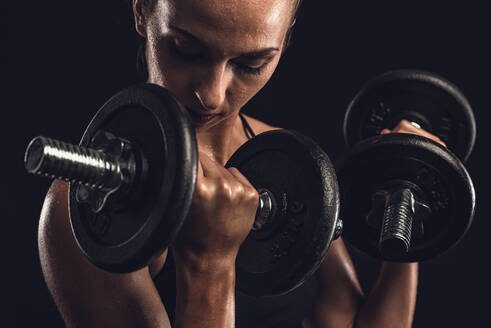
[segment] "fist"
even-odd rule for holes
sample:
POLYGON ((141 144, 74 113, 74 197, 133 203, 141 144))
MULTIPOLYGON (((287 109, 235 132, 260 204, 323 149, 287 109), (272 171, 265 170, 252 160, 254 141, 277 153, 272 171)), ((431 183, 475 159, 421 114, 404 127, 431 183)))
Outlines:
POLYGON ((198 173, 195 191, 188 216, 181 231, 175 243, 176 251, 182 251, 190 253, 204 261, 229 260, 230 264, 234 264, 238 249, 249 233, 253 225, 258 204, 259 195, 257 191, 243 175, 235 168, 225 168, 202 152, 199 153, 198 173))

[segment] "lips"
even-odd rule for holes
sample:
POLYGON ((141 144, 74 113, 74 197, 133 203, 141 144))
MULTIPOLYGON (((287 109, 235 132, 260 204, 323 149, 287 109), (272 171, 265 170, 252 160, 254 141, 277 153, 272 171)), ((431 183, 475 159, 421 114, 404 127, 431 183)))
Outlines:
POLYGON ((209 122, 214 119, 214 118, 220 116, 216 114, 208 114, 202 115, 204 114, 197 113, 191 110, 188 110, 189 113, 194 124, 204 124, 209 122))

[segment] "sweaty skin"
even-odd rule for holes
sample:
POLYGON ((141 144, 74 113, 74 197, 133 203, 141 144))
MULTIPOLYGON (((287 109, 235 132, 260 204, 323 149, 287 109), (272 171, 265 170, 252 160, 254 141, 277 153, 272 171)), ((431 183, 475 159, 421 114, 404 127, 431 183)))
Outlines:
MULTIPOLYGON (((233 327, 235 323, 235 260, 239 247, 251 229, 258 200, 258 194, 244 176, 235 168, 224 169, 224 165, 236 149, 248 140, 238 116, 239 111, 270 79, 284 50, 287 34, 293 23, 295 0, 155 0, 155 6, 148 0, 134 0, 133 7, 137 32, 147 40, 147 56, 149 81, 170 89, 190 111, 198 141, 199 165, 196 189, 186 222, 172 248, 177 270, 175 327, 233 327)), ((117 274, 105 272, 91 264, 79 250, 71 232, 68 208, 68 184, 57 180, 49 190, 44 203, 39 228, 39 246, 42 268, 49 289, 68 327, 170 327, 168 316, 152 279, 160 271, 166 260, 167 251, 147 267, 133 273, 117 274)), ((339 239, 333 243, 317 274, 321 285, 320 295, 312 312, 304 321, 304 327, 411 327, 414 311, 417 282, 417 264, 383 263, 378 279, 368 296, 363 294, 352 263, 343 241, 339 239)), ((277 128, 247 117, 253 130, 258 133, 277 128)), ((428 136, 424 130, 415 131, 402 125, 394 131, 415 133, 428 136)))

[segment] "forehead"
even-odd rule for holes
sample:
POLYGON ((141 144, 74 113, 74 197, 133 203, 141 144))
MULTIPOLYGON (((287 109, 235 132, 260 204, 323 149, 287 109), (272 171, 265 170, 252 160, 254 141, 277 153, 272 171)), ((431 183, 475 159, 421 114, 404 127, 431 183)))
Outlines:
POLYGON ((281 43, 290 24, 293 8, 293 0, 160 0, 155 13, 159 18, 161 24, 172 24, 187 30, 204 41, 211 43, 226 40, 233 43, 237 42, 242 43, 268 43, 267 47, 274 43, 281 43))

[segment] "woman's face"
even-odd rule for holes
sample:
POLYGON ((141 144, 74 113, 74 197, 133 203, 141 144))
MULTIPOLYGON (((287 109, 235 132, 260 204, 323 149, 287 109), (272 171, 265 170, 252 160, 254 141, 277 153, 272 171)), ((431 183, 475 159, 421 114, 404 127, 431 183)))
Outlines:
POLYGON ((137 0, 135 6, 135 16, 138 32, 147 39, 147 58, 150 82, 164 86, 175 94, 181 103, 189 109, 194 125, 198 128, 209 128, 232 117, 265 85, 275 70, 285 44, 285 36, 292 22, 293 1, 275 0, 159 0, 151 12, 140 11, 137 0))

